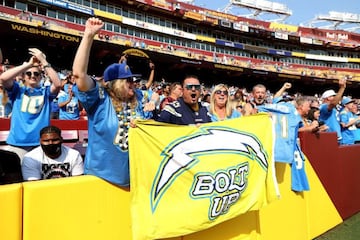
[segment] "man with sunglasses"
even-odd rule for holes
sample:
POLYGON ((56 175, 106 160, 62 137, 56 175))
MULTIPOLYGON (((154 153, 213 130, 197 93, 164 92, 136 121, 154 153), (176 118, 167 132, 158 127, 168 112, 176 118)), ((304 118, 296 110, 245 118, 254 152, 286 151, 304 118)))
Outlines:
POLYGON ((8 70, 0 75, 0 80, 7 92, 10 100, 12 102, 13 108, 9 135, 7 139, 8 148, 7 150, 15 152, 19 155, 21 160, 24 154, 40 144, 39 132, 42 128, 50 124, 51 101, 56 97, 60 89, 60 80, 57 73, 47 61, 45 54, 36 48, 29 48, 30 60, 8 70), (41 85, 41 81, 42 77, 41 70, 43 70, 51 80, 52 84, 46 87, 41 85), (20 86, 15 79, 20 73, 24 73, 24 86, 20 86))
POLYGON ((210 116, 206 107, 202 106, 199 100, 201 91, 201 87, 199 79, 195 76, 187 76, 184 80, 182 85, 183 89, 183 95, 178 100, 168 104, 164 107, 159 116, 158 121, 163 122, 177 124, 182 125, 199 124, 204 123, 211 122, 210 116))

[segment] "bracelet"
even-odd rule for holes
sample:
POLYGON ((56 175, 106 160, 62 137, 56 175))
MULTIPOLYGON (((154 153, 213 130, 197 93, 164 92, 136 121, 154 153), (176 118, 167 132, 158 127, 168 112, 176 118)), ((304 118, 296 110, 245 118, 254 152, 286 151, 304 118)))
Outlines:
POLYGON ((50 68, 51 66, 51 64, 46 64, 48 65, 43 66, 43 69, 50 68))

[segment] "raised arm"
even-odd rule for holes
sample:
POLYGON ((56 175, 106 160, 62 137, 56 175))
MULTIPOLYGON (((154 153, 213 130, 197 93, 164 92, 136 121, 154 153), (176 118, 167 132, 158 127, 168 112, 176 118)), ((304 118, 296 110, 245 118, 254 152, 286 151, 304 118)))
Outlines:
POLYGON ((155 64, 151 61, 149 62, 150 74, 148 80, 146 84, 146 88, 149 89, 153 83, 154 77, 155 68, 155 64))
POLYGON ((91 80, 90 76, 87 75, 88 65, 91 47, 95 36, 101 29, 105 25, 100 19, 92 17, 87 20, 86 22, 84 34, 76 53, 73 64, 73 70, 72 68, 74 78, 78 88, 81 91, 86 91, 94 87, 95 85, 94 81, 91 80))
POLYGON ((329 110, 334 108, 341 100, 346 87, 346 80, 344 79, 340 79, 339 82, 339 89, 335 97, 333 98, 328 106, 328 108, 329 110))
POLYGON ((21 65, 11 68, 4 72, 0 75, 0 80, 3 84, 4 88, 9 89, 11 89, 13 85, 15 77, 21 73, 25 71, 33 66, 33 61, 34 57, 30 57, 32 58, 28 61, 30 62, 25 62, 21 65))
POLYGON ((291 83, 286 82, 285 84, 284 82, 284 84, 281 89, 280 89, 275 93, 274 98, 279 97, 281 97, 286 90, 291 88, 292 87, 291 83))
POLYGON ((49 77, 51 80, 52 84, 50 89, 51 93, 56 95, 60 90, 61 88, 61 82, 57 73, 53 68, 48 62, 46 58, 46 56, 43 52, 36 48, 29 48, 29 52, 32 56, 36 58, 43 70, 49 77))

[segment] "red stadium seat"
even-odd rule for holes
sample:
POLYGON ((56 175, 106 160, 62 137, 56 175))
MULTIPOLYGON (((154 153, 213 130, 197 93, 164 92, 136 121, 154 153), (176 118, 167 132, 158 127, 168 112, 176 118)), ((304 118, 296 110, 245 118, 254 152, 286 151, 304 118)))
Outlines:
POLYGON ((72 148, 73 148, 75 144, 79 141, 78 130, 62 130, 61 133, 63 140, 63 144, 72 148))

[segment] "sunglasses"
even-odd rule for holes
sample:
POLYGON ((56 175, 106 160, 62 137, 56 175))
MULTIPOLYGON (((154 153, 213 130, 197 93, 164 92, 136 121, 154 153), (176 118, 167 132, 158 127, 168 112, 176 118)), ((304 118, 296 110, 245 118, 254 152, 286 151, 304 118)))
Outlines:
POLYGON ((40 73, 38 72, 34 72, 28 71, 24 73, 29 77, 31 77, 33 75, 36 77, 40 76, 40 73))
POLYGON ((222 90, 217 90, 216 89, 215 94, 221 95, 220 94, 228 95, 228 91, 227 90, 221 91, 222 90))
POLYGON ((191 89, 195 88, 195 90, 200 90, 201 89, 201 85, 199 84, 186 84, 185 88, 188 90, 193 90, 191 89))

